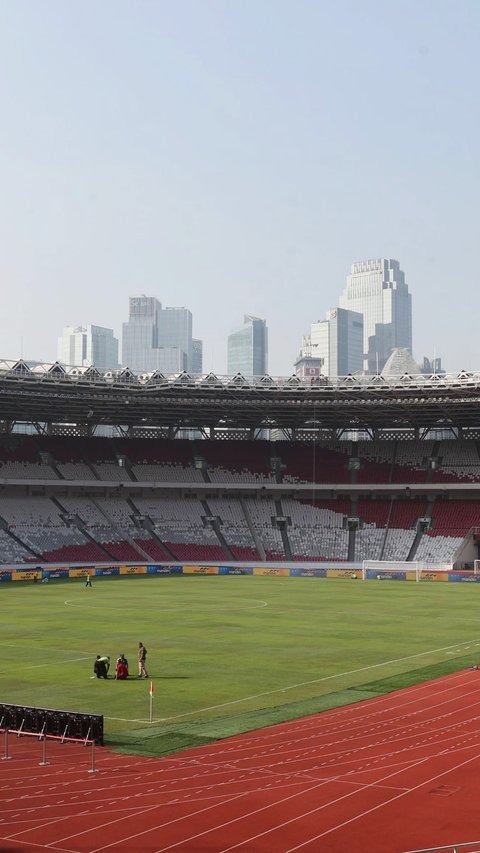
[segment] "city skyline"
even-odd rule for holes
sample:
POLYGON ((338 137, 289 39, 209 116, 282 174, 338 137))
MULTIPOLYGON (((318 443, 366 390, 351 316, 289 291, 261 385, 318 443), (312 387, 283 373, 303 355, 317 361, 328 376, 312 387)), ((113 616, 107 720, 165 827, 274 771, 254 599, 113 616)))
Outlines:
MULTIPOLYGON (((407 347, 412 355, 412 299, 398 260, 379 258, 354 262, 346 279, 347 285, 340 295, 339 304, 352 305, 360 311, 339 307, 327 309, 325 320, 312 321, 309 334, 303 336, 299 354, 292 361, 292 367, 298 375, 313 375, 309 369, 315 364, 315 374, 338 376, 361 372, 379 373, 394 349, 407 347)), ((168 375, 181 372, 203 373, 203 340, 192 338, 193 316, 187 307, 162 306, 158 296, 129 296, 129 319, 122 324, 120 365, 138 373, 159 371, 168 375)), ((227 340, 227 374, 262 375, 268 372, 268 338, 267 321, 246 313, 243 324, 230 331, 227 340)), ((65 365, 85 365, 91 362, 101 369, 112 368, 114 358, 109 349, 108 365, 105 361, 106 336, 114 341, 118 355, 118 342, 112 329, 90 325, 77 327, 67 326, 58 340, 57 359, 65 365), (91 358, 95 348, 101 364, 91 358), (91 340, 95 329, 95 345, 91 340)))
POLYGON ((119 332, 130 293, 159 293, 165 305, 188 304, 203 345, 203 370, 226 373, 226 339, 235 320, 247 311, 267 319, 270 333, 269 370, 274 375, 290 375, 301 334, 335 304, 351 262, 361 258, 399 257, 415 302, 412 352, 417 361, 440 350, 448 372, 480 368, 474 309, 478 289, 476 251, 479 170, 476 143, 479 119, 475 110, 480 6, 473 0, 428 0, 401 4, 276 0, 200 4, 187 0, 178 5, 106 0, 101 4, 0 0, 1 131, 0 274, 3 307, 0 313, 0 357, 55 361, 55 341, 63 325, 92 322, 119 332))

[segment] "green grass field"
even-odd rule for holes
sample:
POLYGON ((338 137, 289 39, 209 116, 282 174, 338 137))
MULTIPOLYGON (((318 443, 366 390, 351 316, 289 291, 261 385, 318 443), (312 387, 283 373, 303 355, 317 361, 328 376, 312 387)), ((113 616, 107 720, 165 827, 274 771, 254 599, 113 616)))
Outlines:
POLYGON ((148 577, 95 579, 91 590, 80 581, 54 581, 47 585, 20 582, 0 585, 2 660, 0 668, 1 702, 104 714, 106 743, 127 752, 160 755, 255 728, 357 701, 480 662, 480 584, 430 583, 238 576, 180 577, 148 577), (132 677, 126 682, 91 679, 95 654, 109 654, 113 661, 123 651, 129 660, 131 673, 136 676, 136 651, 140 639, 148 649, 147 668, 155 686, 154 721, 149 723, 149 682, 132 677))

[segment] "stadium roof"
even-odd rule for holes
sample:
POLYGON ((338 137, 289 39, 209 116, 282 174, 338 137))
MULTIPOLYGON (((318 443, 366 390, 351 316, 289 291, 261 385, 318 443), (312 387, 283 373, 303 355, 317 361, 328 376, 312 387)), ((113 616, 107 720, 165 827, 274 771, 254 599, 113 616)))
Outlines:
POLYGON ((167 377, 158 372, 135 375, 127 368, 101 373, 93 367, 66 368, 60 364, 38 364, 31 368, 24 361, 0 361, 0 421, 8 422, 93 425, 105 424, 132 427, 211 428, 219 427, 296 430, 312 427, 331 430, 413 428, 420 430, 435 428, 480 428, 480 373, 462 371, 455 375, 430 375, 406 374, 399 376, 346 376, 331 381, 321 377, 305 381, 294 375, 286 378, 202 375, 193 377, 185 373, 167 377))

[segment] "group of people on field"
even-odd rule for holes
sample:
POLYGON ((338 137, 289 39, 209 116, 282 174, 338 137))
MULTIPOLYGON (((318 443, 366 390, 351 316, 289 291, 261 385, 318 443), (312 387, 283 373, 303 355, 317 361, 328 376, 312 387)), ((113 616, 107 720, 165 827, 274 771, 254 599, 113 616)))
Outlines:
MULTIPOLYGON (((94 664, 94 677, 107 679, 110 666, 110 656, 103 656, 97 655, 94 664)), ((124 680, 129 676, 128 661, 122 652, 117 659, 115 666, 115 671, 114 680, 124 680)), ((146 663, 147 649, 141 641, 138 646, 138 652, 137 656, 138 666, 138 678, 147 678, 148 674, 146 670, 146 663)))

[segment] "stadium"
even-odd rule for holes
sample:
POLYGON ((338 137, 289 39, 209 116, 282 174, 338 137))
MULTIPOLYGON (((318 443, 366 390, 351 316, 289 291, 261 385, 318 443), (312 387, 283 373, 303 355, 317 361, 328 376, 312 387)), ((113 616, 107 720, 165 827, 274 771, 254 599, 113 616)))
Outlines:
POLYGON ((342 377, 336 380, 144 374, 8 362, 0 362, 0 575, 6 649, 15 648, 15 658, 3 664, 3 788, 18 785, 42 807, 16 830, 16 804, 7 806, 0 830, 4 850, 75 850, 294 851, 405 853, 414 850, 475 850, 474 797, 469 793, 479 761, 477 604, 480 528, 480 374, 342 377), (116 654, 144 639, 151 653, 150 694, 134 680, 129 693, 100 693, 89 675, 95 651, 116 654), (121 808, 123 821, 106 819, 100 837, 94 803, 107 778, 111 811, 121 808), (61 807, 55 791, 43 800, 53 773, 63 772, 61 807), (149 814, 139 836, 131 830, 140 813, 137 796, 149 814), (85 744, 91 776, 78 783, 85 744), (170 661, 170 675, 164 675, 153 655, 170 661), (44 679, 48 659, 62 676, 44 679), (94 579, 92 590, 83 589, 86 575, 94 579), (413 817, 407 827, 402 816, 405 807, 413 817))

